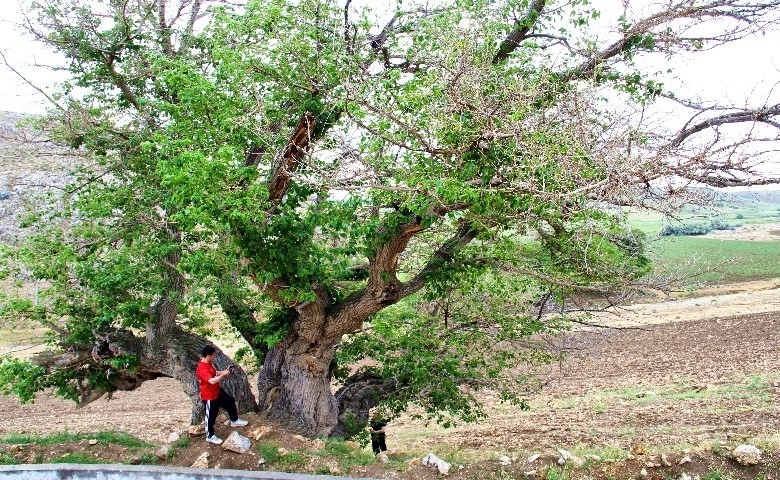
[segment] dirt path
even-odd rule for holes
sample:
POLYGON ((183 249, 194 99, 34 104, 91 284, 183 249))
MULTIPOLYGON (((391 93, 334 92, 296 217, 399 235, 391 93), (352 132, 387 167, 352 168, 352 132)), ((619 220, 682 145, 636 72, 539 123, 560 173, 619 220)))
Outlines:
POLYGON ((697 296, 687 298, 678 294, 668 300, 649 303, 641 303, 619 308, 614 308, 602 314, 595 315, 593 323, 604 324, 612 326, 638 326, 683 321, 689 321, 772 312, 780 312, 780 280, 763 280, 710 287, 697 291, 697 296))
POLYGON ((732 230, 716 230, 704 236, 706 238, 711 238, 723 240, 770 241, 780 239, 780 223, 767 223, 763 224, 751 224, 742 226, 732 230))

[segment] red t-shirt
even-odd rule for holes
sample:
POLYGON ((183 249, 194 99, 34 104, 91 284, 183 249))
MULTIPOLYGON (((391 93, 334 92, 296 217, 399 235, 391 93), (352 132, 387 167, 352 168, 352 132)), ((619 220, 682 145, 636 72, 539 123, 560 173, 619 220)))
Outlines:
POLYGON ((200 396, 203 401, 211 400, 215 400, 219 397, 220 387, 219 383, 211 384, 208 380, 216 376, 216 368, 211 364, 203 361, 199 361, 196 370, 196 374, 200 389, 200 396))

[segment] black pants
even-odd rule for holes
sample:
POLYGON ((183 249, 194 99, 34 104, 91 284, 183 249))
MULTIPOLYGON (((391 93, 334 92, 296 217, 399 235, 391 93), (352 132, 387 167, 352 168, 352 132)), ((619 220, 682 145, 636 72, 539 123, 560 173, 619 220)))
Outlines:
POLYGON ((383 433, 377 433, 375 434, 371 434, 372 449, 375 455, 387 450, 386 441, 386 435, 383 433))
POLYGON ((210 437, 214 435, 214 427, 218 414, 220 408, 223 408, 228 414, 232 422, 238 419, 236 404, 234 398, 223 390, 220 390, 219 397, 215 400, 204 400, 205 410, 205 417, 207 437, 210 437))

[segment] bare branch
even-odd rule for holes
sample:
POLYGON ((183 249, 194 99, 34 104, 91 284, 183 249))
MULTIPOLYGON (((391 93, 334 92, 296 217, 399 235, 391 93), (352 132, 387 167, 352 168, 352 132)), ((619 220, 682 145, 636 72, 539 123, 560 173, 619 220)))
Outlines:
POLYGON ((780 115, 780 103, 769 107, 753 110, 744 110, 720 115, 700 122, 692 126, 684 128, 678 134, 670 143, 670 147, 677 147, 688 138, 704 130, 718 126, 728 124, 755 122, 762 122, 780 128, 780 126, 772 117, 780 115))
POLYGON ((0 49, 0 57, 2 57, 3 62, 7 68, 8 68, 16 75, 24 81, 24 82, 37 91, 46 98, 49 102, 51 104, 59 110, 63 112, 66 110, 62 106, 42 89, 33 83, 10 64, 7 59, 3 51, 0 49))

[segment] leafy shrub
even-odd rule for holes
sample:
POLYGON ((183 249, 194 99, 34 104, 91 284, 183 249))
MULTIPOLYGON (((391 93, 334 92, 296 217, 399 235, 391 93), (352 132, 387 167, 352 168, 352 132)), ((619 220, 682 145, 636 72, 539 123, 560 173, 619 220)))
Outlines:
POLYGON ((742 213, 738 213, 735 217, 737 219, 743 219, 745 218, 743 214, 742 213))
POLYGON ((716 219, 711 221, 710 226, 713 230, 733 230, 742 225, 736 224, 731 224, 727 222, 720 219, 716 219))
POLYGON ((720 219, 714 219, 708 224, 692 224, 670 225, 665 226, 659 233, 660 236, 685 236, 704 235, 709 233, 714 230, 733 230, 742 225, 739 224, 732 224, 720 219))
POLYGON ((704 235, 712 231, 711 225, 703 224, 692 225, 690 224, 684 224, 679 226, 671 225, 666 226, 658 233, 662 236, 681 236, 700 235, 704 235))

